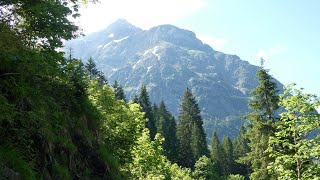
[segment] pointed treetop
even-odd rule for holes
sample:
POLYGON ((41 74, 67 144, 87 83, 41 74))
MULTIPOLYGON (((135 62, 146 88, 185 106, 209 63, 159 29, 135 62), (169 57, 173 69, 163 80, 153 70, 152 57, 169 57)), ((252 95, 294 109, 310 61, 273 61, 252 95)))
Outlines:
POLYGON ((260 61, 261 68, 264 68, 264 65, 265 61, 261 56, 260 61))

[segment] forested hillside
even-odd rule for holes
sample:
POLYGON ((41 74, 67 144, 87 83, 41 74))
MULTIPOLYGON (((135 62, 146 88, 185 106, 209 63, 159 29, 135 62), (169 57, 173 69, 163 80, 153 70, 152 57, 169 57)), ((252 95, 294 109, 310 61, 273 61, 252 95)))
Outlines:
POLYGON ((305 94, 300 90, 294 89, 293 85, 287 87, 282 95, 277 95, 278 87, 262 64, 257 73, 258 83, 253 92, 249 107, 252 111, 245 117, 250 124, 241 127, 237 137, 233 139, 225 136, 221 143, 216 132, 212 133, 211 144, 207 145, 200 105, 191 89, 186 88, 181 97, 177 122, 167 107, 165 102, 153 103, 145 86, 138 87, 138 92, 132 100, 126 99, 121 83, 109 82, 102 72, 98 70, 94 60, 90 59, 85 63, 75 58, 72 53, 66 54, 57 50, 62 48, 62 41, 70 39, 79 35, 78 27, 69 20, 68 16, 78 17, 78 5, 76 0, 65 1, 47 0, 2 0, 0 4, 0 179, 177 179, 278 179, 319 179, 320 167, 319 168, 320 145, 318 131, 320 127, 318 114, 314 109, 320 105, 319 99, 313 95, 305 94), (280 115, 276 109, 282 109, 280 115))

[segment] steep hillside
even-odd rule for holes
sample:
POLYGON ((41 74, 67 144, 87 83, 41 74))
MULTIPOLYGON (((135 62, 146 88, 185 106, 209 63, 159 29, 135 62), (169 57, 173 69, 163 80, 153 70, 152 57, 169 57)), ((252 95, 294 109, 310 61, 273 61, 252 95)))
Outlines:
MULTIPOLYGON (((75 40, 69 41, 65 44, 66 48, 72 47, 75 58, 80 58, 85 61, 91 56, 96 62, 99 69, 103 71, 110 82, 116 80, 123 85, 128 99, 131 99, 138 91, 141 85, 146 85, 148 89, 153 102, 158 103, 163 99, 167 105, 169 110, 178 117, 180 100, 184 90, 189 87, 197 97, 204 119, 204 126, 208 137, 211 137, 212 128, 217 130, 220 136, 227 134, 232 137, 236 134, 240 125, 245 122, 239 117, 243 115, 248 111, 247 105, 250 92, 257 84, 255 77, 258 67, 254 66, 234 55, 229 55, 214 50, 208 45, 199 40, 193 32, 170 25, 161 25, 147 30, 143 30, 130 24, 124 20, 118 20, 102 31, 75 40)), ((283 86, 278 81, 279 87, 283 86)))

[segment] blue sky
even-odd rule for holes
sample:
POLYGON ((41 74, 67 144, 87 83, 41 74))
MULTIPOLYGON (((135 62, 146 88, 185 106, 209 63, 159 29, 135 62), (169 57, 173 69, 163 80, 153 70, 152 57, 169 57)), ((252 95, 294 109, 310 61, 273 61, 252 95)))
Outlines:
POLYGON ((88 7, 82 10, 82 18, 78 21, 85 33, 89 33, 103 29, 109 24, 119 18, 124 18, 133 24, 144 29, 147 29, 153 26, 163 24, 172 24, 176 26, 194 31, 201 40, 211 45, 214 49, 230 54, 236 54, 242 59, 248 61, 252 64, 259 65, 261 56, 266 59, 265 67, 270 70, 270 74, 285 84, 296 82, 299 87, 304 87, 306 93, 312 93, 320 96, 320 64, 320 25, 320 1, 314 0, 303 1, 295 0, 226 0, 112 0, 99 0, 102 2, 95 5, 88 5, 88 7))

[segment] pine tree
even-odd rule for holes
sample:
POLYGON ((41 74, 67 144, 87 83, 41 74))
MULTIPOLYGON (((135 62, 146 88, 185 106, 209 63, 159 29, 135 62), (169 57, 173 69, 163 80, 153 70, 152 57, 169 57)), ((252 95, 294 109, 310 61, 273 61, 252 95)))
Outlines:
POLYGON ((208 150, 206 141, 204 133, 202 128, 198 128, 200 127, 195 123, 193 123, 191 131, 191 146, 193 154, 196 160, 197 160, 204 155, 209 155, 209 151, 208 150))
POLYGON ((100 85, 107 85, 108 84, 108 80, 107 79, 103 73, 104 72, 99 71, 97 75, 97 79, 100 85))
POLYGON ((249 106, 252 112, 247 115, 246 118, 250 123, 250 127, 247 134, 249 141, 250 152, 245 156, 241 158, 241 161, 245 163, 250 164, 253 171, 249 178, 256 179, 269 179, 272 177, 268 172, 267 168, 268 162, 272 161, 268 153, 265 152, 267 148, 268 144, 268 137, 274 133, 273 124, 276 119, 275 111, 278 109, 278 103, 279 99, 277 95, 278 90, 275 82, 272 82, 272 77, 268 73, 268 71, 263 68, 263 59, 261 59, 261 68, 257 73, 257 77, 260 84, 254 89, 252 93, 253 97, 250 99, 249 106))
POLYGON ((135 94, 132 100, 133 103, 135 103, 139 104, 139 97, 136 95, 135 94))
POLYGON ((92 58, 90 57, 85 66, 87 70, 88 76, 89 74, 89 79, 92 80, 96 78, 99 73, 98 68, 97 70, 96 65, 92 58))
POLYGON ((155 135, 157 130, 156 129, 154 118, 153 116, 151 104, 147 90, 145 86, 142 86, 140 92, 140 94, 138 100, 140 105, 142 109, 142 112, 145 112, 145 118, 149 119, 148 120, 147 124, 146 122, 146 127, 149 129, 150 133, 150 138, 153 139, 154 139, 155 135))
POLYGON ((117 81, 115 81, 113 87, 114 93, 116 98, 120 100, 124 100, 126 103, 126 99, 125 96, 124 91, 121 85, 119 85, 117 81))
POLYGON ((218 172, 219 172, 219 176, 222 176, 223 174, 223 161, 224 155, 223 150, 220 143, 219 139, 215 131, 212 133, 211 142, 211 158, 215 164, 218 172))
POLYGON ((234 158, 237 159, 246 155, 250 150, 249 146, 248 145, 248 141, 246 137, 245 138, 246 130, 244 126, 241 126, 239 130, 238 136, 235 140, 234 145, 234 158))
POLYGON ((153 116, 156 128, 157 128, 157 132, 159 132, 159 129, 158 131, 159 127, 159 112, 158 111, 159 109, 156 103, 154 103, 152 109, 153 116))
POLYGON ((206 143, 204 130, 202 126, 203 122, 200 114, 200 110, 194 96, 188 88, 187 88, 181 101, 180 113, 179 118, 179 122, 177 128, 177 136, 179 143, 179 158, 178 162, 181 166, 188 167, 193 167, 195 162, 199 158, 204 155, 208 155, 209 153, 206 143))
POLYGON ((171 162, 176 162, 177 151, 177 147, 176 128, 176 124, 173 116, 167 110, 165 105, 163 101, 161 101, 161 102, 158 109, 155 105, 153 110, 158 110, 154 113, 157 114, 158 120, 157 127, 157 131, 166 139, 163 143, 164 153, 171 162))
POLYGON ((236 170, 232 173, 236 174, 240 174, 244 176, 247 176, 249 173, 248 168, 249 170, 249 166, 246 164, 245 164, 238 162, 238 160, 240 157, 244 157, 250 150, 249 146, 248 145, 248 141, 245 136, 246 132, 245 127, 243 126, 241 126, 238 135, 238 137, 234 140, 233 145, 234 148, 233 149, 234 160, 236 161, 234 165, 234 170, 236 170))
POLYGON ((234 164, 233 149, 233 145, 229 137, 225 137, 224 136, 222 145, 224 153, 224 160, 223 169, 224 175, 226 175, 233 174, 232 170, 234 169, 234 164))

